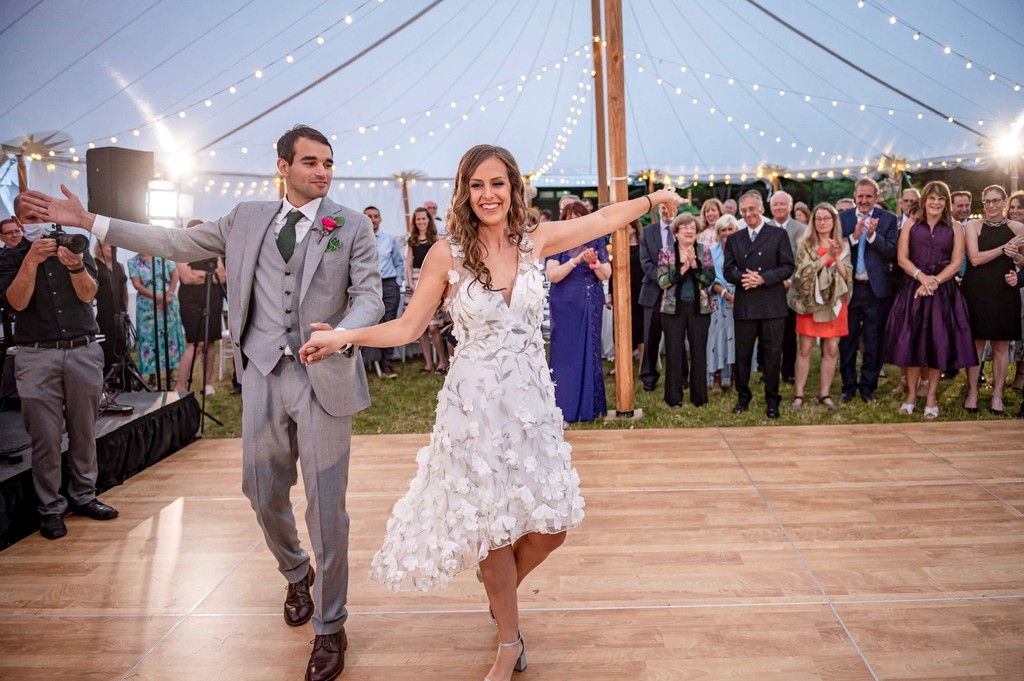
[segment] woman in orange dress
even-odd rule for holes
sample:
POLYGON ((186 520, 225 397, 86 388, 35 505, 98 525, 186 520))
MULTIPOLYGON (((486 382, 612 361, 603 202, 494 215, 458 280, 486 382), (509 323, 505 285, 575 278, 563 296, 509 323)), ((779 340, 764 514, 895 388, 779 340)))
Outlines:
POLYGON ((833 412, 838 407, 829 395, 834 378, 840 337, 848 335, 847 308, 853 270, 849 245, 843 237, 837 211, 830 203, 821 203, 813 210, 811 220, 797 249, 793 281, 788 293, 789 306, 797 313, 796 331, 799 336, 799 348, 795 368, 795 396, 791 407, 796 411, 803 408, 803 392, 809 372, 811 354, 817 338, 822 340, 822 357, 820 371, 820 390, 818 402, 833 412))

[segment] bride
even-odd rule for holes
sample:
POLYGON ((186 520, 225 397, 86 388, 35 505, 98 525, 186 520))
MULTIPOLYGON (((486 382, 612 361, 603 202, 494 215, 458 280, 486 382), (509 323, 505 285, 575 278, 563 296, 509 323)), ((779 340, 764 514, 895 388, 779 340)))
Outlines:
POLYGON ((488 680, 503 681, 526 667, 525 642, 519 628, 517 589, 525 577, 563 543, 567 530, 576 527, 584 516, 578 476, 571 465, 570 446, 563 440, 561 412, 556 405, 541 333, 544 297, 540 264, 545 256, 566 251, 618 229, 660 204, 677 205, 684 201, 672 191, 662 190, 651 195, 611 205, 585 217, 528 228, 523 179, 512 155, 504 148, 478 144, 461 159, 453 192, 449 239, 436 242, 427 254, 416 289, 401 318, 371 327, 339 331, 315 330, 300 352, 301 360, 310 365, 351 344, 372 347, 399 347, 420 337, 442 301, 452 318, 458 344, 438 400, 437 417, 428 445, 417 454, 418 470, 407 494, 395 504, 382 547, 373 559, 371 578, 394 590, 405 587, 426 590, 445 586, 457 572, 478 565, 500 642, 488 680))

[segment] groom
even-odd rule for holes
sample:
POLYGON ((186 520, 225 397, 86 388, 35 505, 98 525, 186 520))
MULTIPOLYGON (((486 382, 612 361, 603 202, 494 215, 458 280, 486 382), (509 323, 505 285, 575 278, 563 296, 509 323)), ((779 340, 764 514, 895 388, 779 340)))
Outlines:
POLYGON ((338 677, 344 666, 349 524, 345 498, 348 475, 352 414, 370 406, 366 378, 358 356, 336 354, 314 367, 300 364, 298 353, 311 328, 352 328, 374 325, 384 312, 374 234, 367 218, 326 198, 333 175, 332 147, 325 136, 310 127, 296 125, 277 142, 277 168, 288 186, 284 201, 240 203, 225 217, 185 230, 136 224, 88 213, 77 198, 62 187, 66 201, 32 191, 18 197, 23 221, 52 222, 85 228, 107 243, 184 263, 224 255, 228 280, 229 321, 236 369, 242 383, 243 491, 251 502, 268 545, 289 585, 283 611, 286 622, 295 627, 313 618, 314 645, 306 673, 306 681, 326 681, 338 677), (300 545, 288 492, 296 482, 296 458, 300 459, 306 497, 306 521, 319 574, 315 575, 307 553, 300 545))

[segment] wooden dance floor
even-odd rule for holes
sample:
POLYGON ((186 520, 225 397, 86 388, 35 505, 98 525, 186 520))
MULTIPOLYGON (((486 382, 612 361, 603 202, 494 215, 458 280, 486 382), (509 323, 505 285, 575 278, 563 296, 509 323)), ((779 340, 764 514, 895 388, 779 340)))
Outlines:
MULTIPOLYGON (((519 594, 529 666, 517 681, 718 679, 762 681, 1024 679, 1024 421, 682 430, 590 431, 569 433, 587 501, 587 519, 556 554, 529 578, 519 594)), ((51 543, 36 534, 0 554, 0 679, 300 680, 310 651, 311 625, 290 629, 280 615, 285 588, 240 487, 240 441, 201 441, 145 471, 103 497, 121 510, 121 518, 107 524, 70 516, 68 537, 51 543)), ((482 588, 469 570, 443 592, 391 594, 365 576, 391 507, 414 472, 414 455, 426 435, 355 437, 348 498, 352 522, 349 646, 344 681, 481 681, 493 658, 496 640, 482 588)), ((293 497, 299 519, 305 511, 302 490, 293 497)))

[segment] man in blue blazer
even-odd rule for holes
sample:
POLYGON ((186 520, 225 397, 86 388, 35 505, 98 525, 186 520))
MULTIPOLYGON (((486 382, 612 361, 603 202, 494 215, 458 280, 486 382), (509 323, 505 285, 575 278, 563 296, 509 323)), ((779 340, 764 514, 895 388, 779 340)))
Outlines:
POLYGON ((886 322, 893 294, 889 276, 896 255, 898 235, 896 216, 892 213, 876 207, 879 190, 878 184, 870 177, 861 177, 855 185, 855 208, 842 211, 839 215, 844 237, 849 240, 854 268, 853 286, 848 309, 849 334, 840 340, 840 353, 842 384, 841 402, 850 402, 858 392, 865 402, 873 402, 882 363, 882 351, 886 322), (862 336, 864 347, 859 380, 856 366, 857 354, 862 336))

